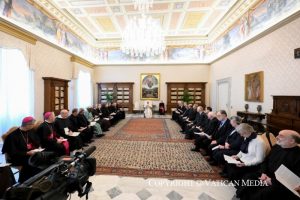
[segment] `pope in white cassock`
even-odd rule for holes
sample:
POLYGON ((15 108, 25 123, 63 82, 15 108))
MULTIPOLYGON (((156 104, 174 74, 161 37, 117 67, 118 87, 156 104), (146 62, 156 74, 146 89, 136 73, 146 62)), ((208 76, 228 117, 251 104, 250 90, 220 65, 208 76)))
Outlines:
POLYGON ((144 113, 145 118, 152 118, 152 103, 148 101, 144 103, 144 110, 145 108, 144 113))

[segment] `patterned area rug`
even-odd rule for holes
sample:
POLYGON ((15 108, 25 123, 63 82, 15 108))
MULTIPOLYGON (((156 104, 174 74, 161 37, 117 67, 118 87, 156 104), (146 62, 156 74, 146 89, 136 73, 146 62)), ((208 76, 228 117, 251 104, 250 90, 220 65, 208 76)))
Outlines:
POLYGON ((169 119, 149 119, 127 118, 120 122, 107 133, 103 138, 96 140, 95 144, 98 148, 93 154, 97 160, 97 174, 112 174, 126 176, 159 177, 192 179, 221 179, 218 174, 206 161, 200 153, 189 151, 194 145, 188 140, 184 140, 184 136, 179 131, 179 127, 176 123, 169 119))
POLYGON ((173 123, 170 119, 147 119, 139 118, 141 119, 133 118, 128 118, 123 121, 121 125, 108 133, 106 139, 110 139, 135 141, 139 140, 140 141, 169 141, 188 142, 182 139, 185 137, 178 131, 178 126, 175 127, 173 123))

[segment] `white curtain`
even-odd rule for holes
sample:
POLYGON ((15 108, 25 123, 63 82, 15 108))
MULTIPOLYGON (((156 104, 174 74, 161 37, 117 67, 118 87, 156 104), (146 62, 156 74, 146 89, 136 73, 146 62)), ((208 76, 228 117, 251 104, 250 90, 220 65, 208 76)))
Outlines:
POLYGON ((21 50, 15 49, 10 49, 0 48, 0 136, 13 126, 19 126, 23 117, 33 115, 34 111, 34 81, 33 72, 28 66, 27 60, 23 54, 21 50))
POLYGON ((81 70, 80 69, 78 73, 77 86, 77 92, 76 90, 77 98, 77 108, 85 108, 92 105, 92 87, 91 76, 90 72, 81 70))
POLYGON ((34 45, 35 44, 31 44, 20 39, 15 38, 15 37, 8 34, 6 34, 2 32, 0 32, 0 48, 12 49, 16 49, 16 48, 22 52, 24 57, 25 57, 27 64, 27 68, 28 66, 31 70, 35 70, 35 60, 34 55, 32 52, 32 48, 34 45))

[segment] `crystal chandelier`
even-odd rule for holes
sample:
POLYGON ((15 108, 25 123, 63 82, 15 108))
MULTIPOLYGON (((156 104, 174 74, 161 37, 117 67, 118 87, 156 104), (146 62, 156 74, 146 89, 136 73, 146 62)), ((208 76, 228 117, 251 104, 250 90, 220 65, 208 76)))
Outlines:
POLYGON ((164 35, 159 23, 149 16, 142 15, 141 18, 134 17, 128 22, 127 26, 122 34, 122 39, 121 50, 126 54, 132 57, 141 57, 139 58, 147 57, 151 57, 160 55, 165 49, 165 44, 164 35))
POLYGON ((134 2, 134 8, 139 10, 142 11, 148 11, 150 7, 151 8, 152 8, 153 2, 153 0, 133 0, 134 2))

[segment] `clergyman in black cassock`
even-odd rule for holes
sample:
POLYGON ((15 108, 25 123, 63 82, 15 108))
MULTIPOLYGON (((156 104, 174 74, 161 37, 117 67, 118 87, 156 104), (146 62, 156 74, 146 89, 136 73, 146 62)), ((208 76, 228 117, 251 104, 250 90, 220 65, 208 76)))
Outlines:
POLYGON ((243 179, 244 181, 251 180, 260 180, 265 182, 268 186, 264 185, 260 186, 241 186, 241 185, 237 187, 237 196, 242 200, 281 200, 285 199, 290 200, 299 200, 299 198, 278 181, 275 176, 275 172, 282 164, 286 167, 296 175, 300 178, 300 147, 298 146, 300 143, 300 136, 297 132, 290 130, 282 130, 277 137, 277 144, 273 146, 269 154, 264 161, 261 166, 260 171, 255 172, 244 175, 243 179))
POLYGON ((32 129, 33 129, 36 120, 32 117, 25 117, 22 121, 22 125, 18 128, 12 132, 5 138, 2 150, 2 153, 6 155, 7 162, 12 163, 13 166, 22 166, 19 177, 19 181, 20 183, 25 181, 29 178, 40 172, 40 170, 34 167, 30 166, 28 162, 31 155, 37 153, 34 150, 40 147, 40 142, 38 137, 32 129))
POLYGON ((57 136, 54 125, 55 117, 54 113, 50 112, 46 112, 44 115, 45 122, 41 123, 40 125, 37 129, 37 133, 40 137, 41 145, 46 151, 50 151, 55 153, 57 156, 68 155, 69 155, 69 145, 68 141, 64 141, 58 134, 57 136), (62 144, 65 143, 67 144, 62 144))

